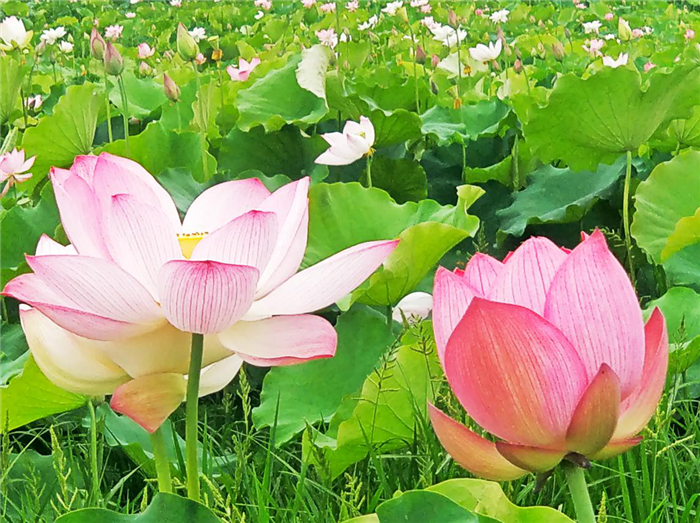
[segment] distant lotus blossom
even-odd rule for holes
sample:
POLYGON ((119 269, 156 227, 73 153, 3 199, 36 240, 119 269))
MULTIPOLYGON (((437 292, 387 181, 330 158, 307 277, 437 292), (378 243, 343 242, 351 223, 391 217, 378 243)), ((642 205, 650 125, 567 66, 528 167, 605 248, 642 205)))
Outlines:
POLYGON ((149 57, 153 56, 155 50, 149 46, 149 44, 144 42, 138 45, 138 58, 143 59, 149 58, 149 57))
POLYGON ((495 42, 495 46, 493 42, 489 42, 488 46, 481 44, 477 44, 477 46, 469 49, 469 52, 472 58, 483 63, 495 60, 498 58, 502 50, 502 43, 500 39, 495 42))
POLYGON ((46 45, 52 45, 56 43, 60 39, 64 37, 67 33, 63 26, 58 27, 44 30, 40 38, 41 41, 46 43, 46 45))
POLYGON ((270 0, 255 0, 254 5, 266 11, 270 10, 272 6, 272 1, 270 0))
POLYGON ((205 63, 206 62, 206 58, 203 53, 199 52, 195 57, 194 60, 197 65, 201 65, 205 63))
POLYGON ((574 6, 577 8, 583 10, 587 9, 588 6, 587 5, 582 3, 579 3, 574 6))
POLYGON ((309 9, 313 7, 316 3, 316 0, 301 0, 302 4, 304 8, 309 9))
POLYGON ((602 37, 606 40, 611 40, 616 38, 614 34, 606 34, 602 37))
POLYGON ((474 11, 475 16, 481 17, 482 15, 483 17, 484 11, 482 9, 478 8, 474 11))
POLYGON ((144 61, 141 61, 139 65, 139 73, 144 76, 150 75, 152 73, 152 69, 150 65, 144 61))
POLYGON ((351 12, 355 12, 359 7, 359 0, 354 0, 347 3, 346 4, 346 9, 351 12))
POLYGON ((133 5, 138 3, 142 0, 130 0, 130 5, 131 3, 133 5))
POLYGON ((432 16, 428 16, 422 19, 421 19, 420 23, 427 28, 432 32, 442 26, 440 23, 436 22, 432 16))
POLYGON ((506 23, 508 19, 509 11, 510 10, 504 9, 495 12, 491 14, 490 19, 493 23, 506 23))
POLYGON ((593 57, 601 56, 601 48, 605 45, 605 41, 601 39, 591 39, 588 45, 583 44, 582 48, 593 57))
POLYGON ((429 5, 429 0, 411 0, 410 2, 410 6, 414 8, 420 8, 426 5, 429 5))
POLYGON ((115 25, 109 26, 105 29, 105 37, 114 41, 115 41, 121 37, 123 30, 123 26, 116 24, 115 25))
POLYGON ((611 12, 609 12, 604 15, 604 19, 607 21, 610 21, 614 19, 614 14, 611 12))
POLYGON ((687 40, 693 40, 691 39, 695 38, 695 32, 694 30, 689 28, 689 29, 686 30, 684 34, 684 38, 687 40))
POLYGON ((316 31, 316 35, 319 39, 322 44, 327 46, 333 49, 337 45, 338 41, 338 37, 333 28, 316 31))
POLYGON ((648 35, 652 33, 654 29, 649 26, 643 26, 642 29, 646 35, 648 35))
POLYGON ((432 10, 432 8, 430 4, 426 4, 420 7, 421 14, 422 13, 429 14, 432 10))
POLYGON ((396 1, 392 2, 389 2, 386 6, 386 7, 382 9, 382 13, 383 12, 391 16, 393 16, 396 14, 397 10, 401 8, 403 4, 403 1, 396 1))
POLYGON ((644 32, 642 29, 636 28, 632 30, 632 34, 631 32, 633 38, 639 38, 643 37, 645 33, 644 32))
POLYGON ((182 0, 171 0, 170 3, 171 6, 176 7, 181 7, 182 0))
POLYGON ((604 66, 615 68, 628 64, 628 53, 620 53, 617 59, 613 59, 612 57, 608 56, 603 56, 603 62, 604 66))
POLYGON ((347 42, 352 40, 352 36, 345 32, 342 32, 340 35, 339 41, 342 42, 347 42))
POLYGON ((455 29, 446 25, 433 28, 430 29, 434 36, 433 39, 441 42, 448 47, 454 47, 465 40, 467 36, 467 31, 460 29, 455 29))
POLYGON ((132 19, 136 17, 136 13, 131 12, 128 12, 124 14, 127 19, 132 19))
POLYGON ((336 8, 336 4, 333 2, 329 2, 321 5, 320 8, 324 13, 328 13, 335 12, 336 8))
POLYGON ((588 34, 592 33, 599 34, 599 31, 602 26, 602 23, 598 20, 594 20, 596 21, 589 22, 585 22, 582 24, 584 29, 584 34, 588 34))
POLYGON ((330 148, 328 149, 315 160, 315 163, 326 165, 348 165, 363 157, 371 153, 375 138, 375 131, 371 121, 367 118, 361 115, 359 123, 352 121, 348 121, 345 125, 342 133, 338 132, 326 133, 320 136, 330 144, 330 148))
POLYGON ((265 14, 264 11, 260 10, 254 15, 254 19, 259 20, 263 18, 265 14))
POLYGON ((242 58, 239 58, 239 64, 237 69, 232 66, 228 66, 226 70, 230 77, 232 81, 246 81, 253 70, 260 64, 261 60, 255 57, 249 62, 242 58))
POLYGON ((26 107, 30 110, 38 110, 43 104, 43 99, 41 95, 34 95, 36 96, 26 98, 25 103, 26 107))
POLYGON ((60 51, 66 54, 68 54, 72 52, 74 47, 73 43, 64 40, 64 41, 59 42, 58 47, 60 51))
POLYGON ((25 160, 25 153, 23 149, 19 150, 15 149, 0 156, 0 183, 5 183, 0 196, 4 197, 12 186, 18 183, 24 182, 32 177, 32 173, 26 173, 33 165, 36 157, 34 156, 25 160))
POLYGON ((645 63, 643 68, 644 70, 644 72, 648 72, 652 69, 656 67, 656 64, 650 61, 646 63, 645 63))
POLYGON ((206 32, 205 28, 200 27, 196 27, 189 31, 188 30, 189 35, 197 42, 206 38, 206 32))
POLYGON ((358 25, 358 30, 363 31, 374 28, 378 22, 378 18, 375 14, 374 16, 370 17, 367 22, 362 23, 358 25))

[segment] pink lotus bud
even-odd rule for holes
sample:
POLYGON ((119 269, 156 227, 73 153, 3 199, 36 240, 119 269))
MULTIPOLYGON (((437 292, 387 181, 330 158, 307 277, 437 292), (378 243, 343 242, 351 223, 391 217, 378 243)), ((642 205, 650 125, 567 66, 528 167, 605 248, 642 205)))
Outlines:
POLYGON ((644 70, 644 72, 648 72, 652 69, 656 67, 656 64, 650 61, 646 63, 645 63, 643 68, 644 70))
POLYGON ((111 42, 107 42, 104 57, 104 63, 105 71, 110 75, 116 76, 120 75, 124 68, 124 63, 121 55, 111 42))
POLYGON ((431 58, 431 65, 434 69, 435 68, 439 65, 440 61, 440 60, 437 54, 433 54, 431 58))
POLYGON ((144 76, 148 76, 152 73, 152 69, 149 64, 143 61, 139 63, 139 73, 144 76))
POLYGON ((197 65, 201 65, 205 63, 206 62, 206 58, 201 52, 197 54, 194 60, 197 65))
POLYGON ((92 57, 98 60, 103 60, 105 52, 106 46, 105 40, 102 37, 97 29, 93 26, 90 39, 90 50, 92 57))
POLYGON ((477 8, 474 13, 476 17, 477 16, 479 17, 483 16, 483 10, 479 8, 477 8))
POLYGON ((520 59, 516 59, 514 63, 513 68, 516 73, 520 73, 522 71, 523 65, 521 60, 520 59))
POLYGON ((689 29, 686 30, 684 34, 684 38, 687 40, 692 40, 695 36, 695 32, 694 30, 689 28, 689 29))
POLYGON ((178 102, 180 98, 180 90, 176 83, 166 74, 164 72, 163 81, 164 92, 167 98, 173 102, 178 102))
POLYGON ((607 21, 610 21, 614 19, 614 16, 612 12, 609 12, 604 15, 604 19, 607 21))
POLYGON ((426 54, 422 47, 419 45, 416 46, 415 58, 418 63, 424 63, 426 59, 426 54))
POLYGON ((452 10, 450 10, 448 16, 448 24, 452 27, 454 28, 458 26, 458 18, 456 13, 452 10))

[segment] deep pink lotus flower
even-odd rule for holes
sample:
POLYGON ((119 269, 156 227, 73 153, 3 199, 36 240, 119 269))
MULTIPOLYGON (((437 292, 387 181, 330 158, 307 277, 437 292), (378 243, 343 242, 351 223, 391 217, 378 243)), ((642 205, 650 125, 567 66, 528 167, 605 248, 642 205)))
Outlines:
POLYGON ((637 298, 625 271, 609 250, 603 235, 597 230, 570 252, 543 238, 530 238, 502 262, 482 254, 475 254, 463 272, 439 269, 435 279, 433 319, 438 353, 450 386, 472 420, 498 439, 494 444, 430 405, 430 417, 440 442, 459 464, 476 475, 494 480, 512 480, 529 472, 545 472, 556 466, 568 453, 577 453, 588 459, 603 459, 625 451, 642 440, 638 435, 654 413, 664 387, 668 361, 668 343, 664 317, 656 308, 645 325, 637 298))
POLYGON ((26 258, 33 273, 20 275, 8 283, 3 292, 31 306, 22 306, 21 321, 34 359, 50 380, 67 390, 94 395, 113 394, 112 405, 152 432, 184 399, 191 333, 204 334, 204 357, 200 395, 218 391, 234 378, 243 361, 262 366, 281 365, 334 355, 337 339, 333 326, 321 317, 308 314, 332 304, 363 282, 395 248, 397 241, 375 241, 357 245, 299 272, 308 237, 308 177, 286 185, 271 194, 258 179, 225 182, 206 190, 193 201, 182 222, 171 196, 136 162, 104 153, 98 157, 79 156, 70 170, 52 168, 50 176, 64 229, 72 244, 65 247, 43 236, 34 255, 26 258), (160 392, 150 403, 142 400, 151 389, 160 392))

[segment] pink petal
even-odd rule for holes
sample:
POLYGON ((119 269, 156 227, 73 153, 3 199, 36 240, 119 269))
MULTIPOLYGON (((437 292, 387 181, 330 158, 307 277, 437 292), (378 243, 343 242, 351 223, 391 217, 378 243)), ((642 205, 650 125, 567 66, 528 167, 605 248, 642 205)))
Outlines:
POLYGON ((266 268, 261 275, 256 297, 256 299, 270 292, 297 272, 302 260, 308 237, 308 191, 310 179, 306 177, 279 188, 256 208, 263 211, 276 213, 278 218, 278 231, 277 244, 266 268))
POLYGON ((442 267, 438 267, 434 280, 433 299, 433 327, 437 350, 440 361, 444 363, 444 354, 449 339, 456 326, 462 318, 472 300, 478 294, 467 283, 463 278, 442 267))
POLYGON ((269 294, 254 303, 249 313, 249 317, 260 316, 264 317, 280 314, 290 315, 311 312, 327 307, 343 297, 357 287, 373 273, 396 247, 398 240, 368 242, 360 244, 340 252, 296 274, 269 294))
POLYGON ((296 363, 319 358, 332 357, 335 353, 337 342, 337 333, 328 321, 321 317, 312 315, 297 315, 295 316, 279 316, 257 321, 239 321, 225 331, 219 333, 219 339, 224 346, 237 354, 247 362, 249 356, 259 364, 278 365, 282 362, 296 363))
POLYGON ((75 255, 78 253, 72 245, 64 246, 50 238, 44 233, 40 238, 36 248, 36 256, 55 254, 53 255, 75 255))
POLYGON ((175 203, 167 191, 140 165, 134 161, 107 153, 102 153, 98 158, 94 171, 93 187, 96 194, 100 200, 102 205, 109 206, 112 196, 120 194, 129 194, 143 202, 155 206, 161 210, 176 230, 180 229, 180 219, 175 203))
POLYGON ((497 277, 504 268, 504 264, 498 260, 488 255, 480 253, 475 253, 470 259, 462 275, 471 288, 478 292, 480 296, 486 296, 492 287, 497 277))
POLYGON ((202 192, 191 204, 184 218, 182 229, 184 233, 195 233, 212 232, 225 225, 235 218, 255 208, 270 194, 261 181, 255 178, 236 180, 218 184, 202 192))
POLYGON ((111 197, 111 204, 105 211, 104 226, 105 238, 113 260, 129 273, 133 275, 157 298, 157 284, 160 268, 167 262, 174 259, 182 259, 183 257, 177 237, 177 231, 172 222, 159 208, 143 202, 133 195, 120 194, 111 197))
POLYGON ((276 214, 269 212, 249 211, 208 235, 199 242, 194 249, 191 259, 196 260, 211 260, 231 264, 247 265, 255 267, 262 272, 269 261, 277 240, 278 223, 276 214))
POLYGON ((244 315, 252 303, 259 272, 253 267, 227 264, 211 261, 173 260, 164 265, 161 271, 159 281, 159 293, 163 310, 168 320, 179 329, 188 332, 207 334, 223 331, 244 315))
POLYGON ((201 397, 220 391, 233 380, 242 366, 243 360, 236 355, 232 355, 202 368, 200 375, 199 393, 199 397, 201 397))
POLYGON ((70 171, 53 168, 50 174, 52 184, 64 231, 78 252, 83 255, 111 259, 103 238, 101 227, 101 211, 96 197, 92 189, 84 179, 70 171))
POLYGON ((509 256, 503 268, 494 282, 487 297, 491 300, 524 306, 540 314, 543 314, 547 292, 557 270, 567 257, 556 245, 547 238, 533 237, 525 242, 509 256))
POLYGON ((49 380, 56 385, 71 392, 93 395, 111 394, 115 388, 128 379, 128 375, 118 366, 111 361, 95 346, 95 342, 77 336, 59 326, 38 310, 22 305, 20 309, 21 324, 34 360, 49 380))
POLYGON ((155 432, 162 424, 177 408, 185 398, 186 390, 186 381, 183 375, 170 373, 171 374, 156 374, 140 377, 125 383, 116 389, 110 402, 110 406, 114 411, 124 414, 150 433, 155 432))
POLYGON ((496 445, 473 432, 463 425, 454 420, 429 403, 429 413, 432 426, 442 445, 458 464, 476 476, 496 481, 507 481, 516 479, 525 475, 527 471, 515 466, 503 457, 496 449, 496 445))
POLYGON ((640 435, 640 437, 631 438, 626 440, 614 441, 610 442, 608 445, 598 452, 587 457, 592 460, 603 460, 611 458, 623 453, 640 443, 643 439, 640 435))
POLYGON ((585 369, 573 346, 554 326, 530 310, 520 306, 489 301, 476 297, 472 302, 447 344, 443 364, 447 378, 455 394, 469 414, 480 426, 502 439, 517 444, 536 447, 561 447, 576 404, 586 386, 585 369))
POLYGON ((664 388, 668 366, 668 338, 665 320, 659 309, 655 308, 645 326, 645 360, 640 382, 634 390, 623 402, 621 406, 621 415, 613 439, 620 440, 631 438, 637 434, 644 428, 655 412, 664 388))
POLYGON ((611 368, 603 363, 598 373, 590 383, 580 400, 573 414, 572 419, 567 431, 567 449, 587 456, 598 452, 609 443, 617 426, 620 409, 620 384, 619 379, 611 368))
POLYGON ((548 293, 544 316, 561 330, 574 345, 583 360, 589 381, 594 377, 603 363, 608 364, 620 379, 622 398, 626 398, 639 383, 644 361, 644 326, 641 312, 634 290, 624 269, 608 249, 605 238, 597 229, 589 238, 577 246, 567 258, 555 277, 548 293))
POLYGON ((534 473, 543 473, 551 470, 556 467, 567 453, 567 451, 555 449, 549 449, 525 446, 501 441, 497 441, 495 445, 497 450, 503 457, 516 466, 534 473))
POLYGON ((97 156, 85 155, 75 156, 74 162, 70 169, 70 172, 78 176, 88 183, 91 187, 94 177, 94 173, 98 158, 97 156))

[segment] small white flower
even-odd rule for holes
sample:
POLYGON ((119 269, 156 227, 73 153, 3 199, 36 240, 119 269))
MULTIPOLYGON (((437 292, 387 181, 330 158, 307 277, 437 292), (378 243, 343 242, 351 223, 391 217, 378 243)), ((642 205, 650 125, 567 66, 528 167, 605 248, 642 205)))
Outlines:
POLYGON ((263 11, 259 10, 254 16, 255 19, 258 20, 262 19, 263 18, 265 13, 263 11))
POLYGON ((358 30, 363 31, 370 29, 373 29, 376 25, 378 21, 378 17, 375 15, 371 17, 370 17, 367 22, 358 25, 358 30))
POLYGON ((350 12, 355 12, 359 7, 359 0, 353 0, 351 1, 346 3, 346 9, 350 12))
POLYGON ((469 49, 470 54, 472 58, 483 63, 495 60, 498 58, 502 50, 502 43, 500 39, 495 42, 495 46, 493 42, 489 42, 488 46, 482 44, 478 44, 474 47, 469 49))
POLYGON ((433 16, 428 16, 420 20, 421 24, 433 32, 433 30, 437 30, 438 28, 442 27, 442 25, 434 20, 433 16))
POLYGON ((606 34, 602 37, 606 40, 611 40, 616 38, 614 34, 606 34))
POLYGON ((328 13, 335 12, 336 8, 336 4, 333 2, 329 2, 322 4, 320 7, 321 11, 328 13))
POLYGON ((128 12, 124 14, 127 19, 132 19, 136 17, 136 13, 131 12, 128 12))
POLYGON ((424 6, 429 4, 429 0, 411 0, 410 5, 411 7, 416 8, 420 8, 424 6))
POLYGON ((304 8, 309 9, 315 5, 316 4, 316 0, 301 0, 302 4, 304 8))
POLYGON ((375 131, 371 121, 367 118, 361 115, 359 123, 352 121, 348 121, 343 129, 342 133, 338 132, 328 133, 321 135, 324 140, 330 144, 330 148, 318 157, 314 162, 318 164, 331 165, 348 165, 370 153, 375 139, 375 131))
POLYGON ((433 306, 433 297, 429 293, 423 292, 413 292, 401 299, 398 304, 393 308, 392 319, 402 324, 404 316, 410 325, 425 319, 429 316, 433 306))
POLYGON ((254 5, 266 11, 270 10, 272 6, 272 1, 270 0, 255 0, 254 5))
POLYGON ((582 45, 582 48, 592 56, 595 57, 600 56, 602 47, 605 45, 605 41, 601 39, 591 39, 588 45, 582 45))
POLYGON ((403 4, 403 1, 398 0, 400 1, 389 2, 386 6, 386 7, 382 9, 382 13, 383 12, 391 16, 393 16, 396 14, 397 10, 401 8, 403 4))
POLYGON ((628 53, 620 53, 617 59, 613 59, 612 57, 608 56, 603 56, 603 64, 608 67, 615 68, 628 64, 628 53))
POLYGON ((116 24, 115 25, 109 26, 105 29, 105 37, 114 41, 115 40, 119 39, 123 31, 123 26, 116 24))
POLYGON ((56 43, 60 39, 64 37, 67 33, 63 26, 58 27, 44 30, 40 38, 40 40, 46 43, 46 45, 52 45, 56 43))
POLYGON ((171 0, 170 3, 171 6, 176 7, 181 7, 182 0, 171 0))
POLYGON ((196 27, 189 31, 188 30, 189 35, 197 42, 206 38, 206 31, 204 28, 200 27, 196 27))
POLYGON ((352 37, 345 32, 342 32, 339 39, 340 42, 347 42, 352 40, 352 37))
POLYGON ((73 43, 64 40, 59 42, 58 47, 60 51, 66 54, 68 54, 72 52, 74 47, 73 43))
POLYGON ((432 28, 430 29, 434 36, 433 39, 441 42, 448 47, 454 47, 465 40, 467 36, 467 31, 460 29, 455 29, 447 25, 432 28))
POLYGON ((35 96, 27 98, 25 102, 26 105, 28 109, 33 110, 38 110, 43 104, 43 99, 41 95, 35 95, 35 96))
POLYGON ((585 34, 588 34, 593 33, 598 34, 601 27, 602 27, 602 23, 598 20, 594 20, 596 21, 589 22, 585 22, 582 24, 584 29, 585 34))
POLYGON ((508 19, 509 11, 510 10, 505 9, 494 12, 490 16, 490 20, 494 23, 506 23, 508 19))

